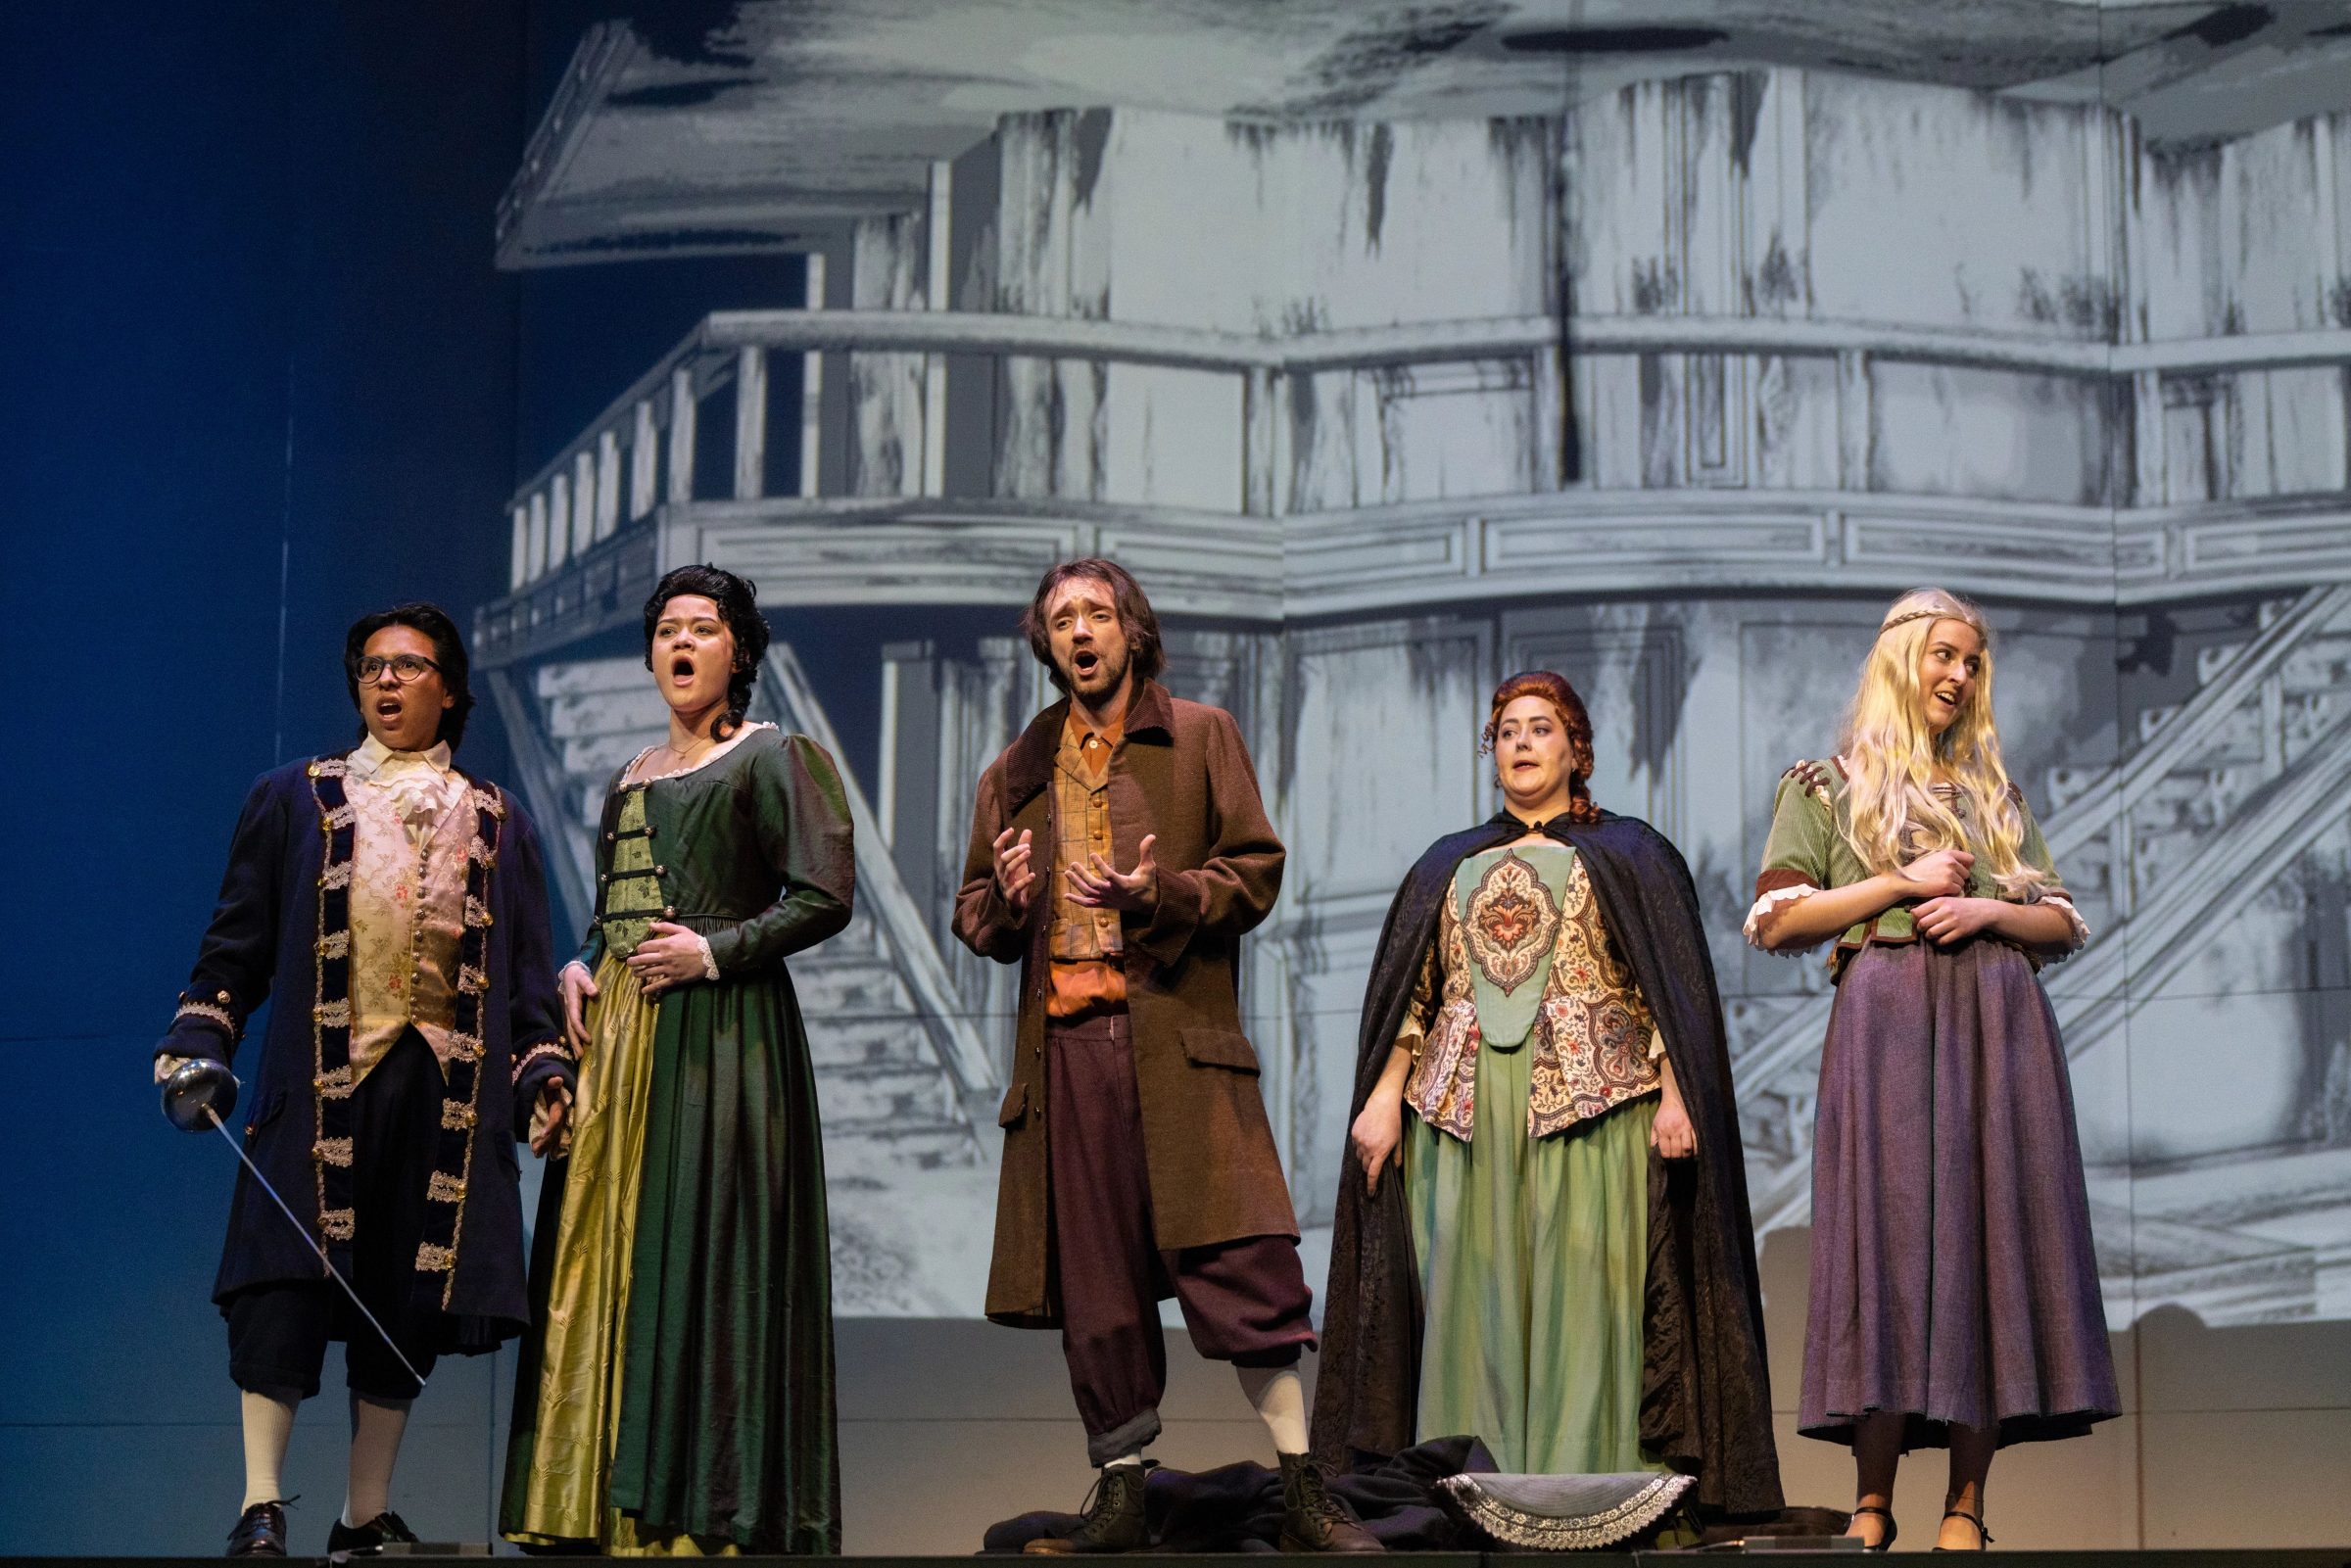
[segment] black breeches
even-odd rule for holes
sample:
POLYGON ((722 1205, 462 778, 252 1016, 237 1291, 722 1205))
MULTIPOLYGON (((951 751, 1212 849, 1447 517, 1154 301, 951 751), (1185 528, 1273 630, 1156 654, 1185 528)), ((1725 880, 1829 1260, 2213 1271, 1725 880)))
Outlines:
MULTIPOLYGON (((445 1336, 446 1314, 417 1299, 415 1259, 424 1234, 428 1181, 433 1167, 445 1089, 439 1063, 421 1035, 411 1027, 353 1090, 353 1243, 349 1277, 354 1288, 418 1373, 429 1376, 445 1336)), ((296 1390, 304 1399, 318 1393, 327 1341, 345 1341, 348 1387, 358 1393, 390 1402, 414 1398, 419 1385, 337 1285, 322 1273, 317 1279, 263 1283, 237 1292, 225 1303, 232 1380, 246 1390, 296 1390)), ((305 1194, 286 1194, 301 1212, 305 1194)))

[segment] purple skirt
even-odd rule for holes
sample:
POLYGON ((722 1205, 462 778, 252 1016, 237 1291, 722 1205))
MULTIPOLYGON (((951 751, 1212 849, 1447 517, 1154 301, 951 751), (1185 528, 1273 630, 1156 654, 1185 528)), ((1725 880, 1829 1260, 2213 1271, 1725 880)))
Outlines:
POLYGON ((1975 939, 1948 950, 1922 943, 1868 947, 1853 958, 1838 989, 1823 1054, 1814 1156, 1810 1291, 1799 1429, 1806 1436, 1849 1444, 1856 1416, 1877 1410, 1906 1414, 1904 1447, 1945 1446, 1947 1425, 1997 1426, 2000 1444, 2071 1437, 2119 1412, 2065 1054, 2050 1006, 2023 952, 2000 940, 1975 939))

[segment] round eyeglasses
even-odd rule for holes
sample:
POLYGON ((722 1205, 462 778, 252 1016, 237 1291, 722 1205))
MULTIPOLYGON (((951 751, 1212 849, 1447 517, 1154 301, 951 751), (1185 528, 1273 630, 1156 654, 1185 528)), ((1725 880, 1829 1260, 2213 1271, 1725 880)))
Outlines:
POLYGON ((410 652, 388 657, 370 655, 360 658, 353 668, 357 678, 362 684, 376 683, 388 670, 397 685, 407 686, 420 679, 429 671, 438 672, 440 667, 431 659, 410 652))

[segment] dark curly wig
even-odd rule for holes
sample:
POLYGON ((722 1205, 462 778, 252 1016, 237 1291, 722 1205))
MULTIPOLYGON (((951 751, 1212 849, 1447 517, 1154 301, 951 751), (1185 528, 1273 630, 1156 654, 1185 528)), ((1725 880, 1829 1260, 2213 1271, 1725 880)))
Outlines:
POLYGON ((727 710, 712 727, 713 739, 726 739, 744 725, 759 667, 770 641, 770 631, 756 603, 756 589, 751 581, 707 563, 681 566, 664 575, 644 606, 645 667, 651 670, 653 636, 668 601, 680 595, 697 595, 712 599, 735 641, 735 664, 728 683, 727 710))
MULTIPOLYGON (((404 626, 424 634, 434 645, 434 660, 446 689, 455 701, 442 715, 437 738, 456 751, 475 702, 469 688, 469 659, 454 620, 437 605, 423 601, 409 601, 360 617, 347 632, 344 659, 347 689, 355 710, 364 712, 357 668, 370 637, 390 626, 404 626)), ((359 733, 362 740, 367 733, 363 718, 359 733)))
POLYGON ((1590 795, 1588 781, 1592 765, 1593 729, 1585 704, 1566 678, 1551 671, 1529 671, 1509 676, 1497 688, 1490 702, 1489 719, 1481 735, 1480 755, 1494 751, 1500 718, 1505 708, 1519 697, 1532 695, 1548 701, 1559 714, 1570 746, 1569 805, 1560 815, 1571 823, 1588 824, 1599 822, 1600 809, 1590 795))

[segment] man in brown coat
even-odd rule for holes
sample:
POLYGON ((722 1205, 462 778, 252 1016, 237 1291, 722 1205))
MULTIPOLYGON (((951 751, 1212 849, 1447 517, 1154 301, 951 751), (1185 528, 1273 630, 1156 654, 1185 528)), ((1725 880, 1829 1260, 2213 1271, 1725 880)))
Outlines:
POLYGON ((975 953, 1023 966, 1017 1050, 1001 1116, 1005 1146, 987 1315, 1015 1327, 1059 1328, 1091 1460, 1103 1470, 1092 1503, 1070 1535, 1031 1542, 1032 1553, 1128 1551, 1146 1546, 1143 1448, 1157 1435, 1167 1366, 1156 1302, 1175 1295, 1198 1351, 1234 1364, 1281 1457, 1285 1550, 1379 1550, 1328 1493, 1310 1461, 1297 1357, 1314 1340, 1292 1209, 1258 1087, 1259 1063, 1240 1025, 1236 984, 1239 939, 1271 910, 1285 854, 1267 817, 1239 729, 1223 710, 1175 699, 1154 680, 1164 662, 1156 620, 1135 579, 1112 561, 1086 557, 1046 572, 1022 626, 1065 698, 1040 714, 983 776, 954 928, 975 953))

